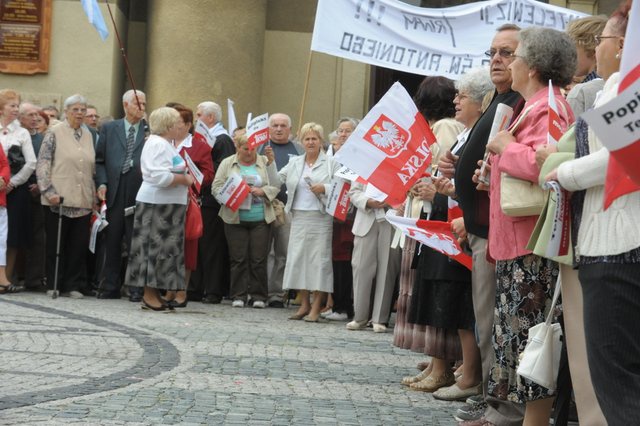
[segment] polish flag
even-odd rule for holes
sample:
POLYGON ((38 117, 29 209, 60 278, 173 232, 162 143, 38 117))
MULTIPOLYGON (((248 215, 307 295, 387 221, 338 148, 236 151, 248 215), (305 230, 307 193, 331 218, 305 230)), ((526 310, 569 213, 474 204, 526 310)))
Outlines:
POLYGON ((247 130, 248 140, 247 145, 249 149, 254 149, 261 145, 265 143, 269 140, 269 135, 268 114, 266 113, 259 116, 253 118, 248 122, 247 126, 247 130))
POLYGON ((620 75, 621 79, 618 90, 618 96, 601 107, 587 112, 583 116, 610 152, 610 156, 605 183, 604 208, 608 208, 614 200, 621 196, 640 190, 640 130, 640 67, 640 2, 636 1, 632 4, 624 42, 624 49, 622 53, 620 75))
POLYGON ((459 207, 459 203, 450 197, 448 197, 448 216, 447 218, 448 222, 452 222, 455 219, 459 218, 463 216, 463 212, 461 208, 459 207))
POLYGON ((456 238, 451 231, 451 223, 447 222, 415 219, 396 216, 394 210, 389 210, 386 215, 387 221, 394 226, 399 229, 407 236, 455 260, 466 267, 470 270, 472 269, 472 258, 463 252, 456 238))
POLYGON ((215 197, 220 203, 226 206, 235 212, 240 206, 250 193, 250 186, 243 180, 241 176, 236 173, 229 176, 229 177, 219 192, 215 197))
POLYGON ((396 82, 359 124, 347 141, 335 156, 335 159, 387 195, 385 202, 391 205, 399 205, 404 201, 409 190, 431 163, 431 145, 437 141, 424 118, 417 109, 411 97, 400 83, 396 82))
POLYGON ((326 212, 335 218, 340 221, 345 221, 350 207, 350 199, 348 193, 351 187, 351 183, 340 178, 334 178, 331 182, 331 187, 327 197, 327 203, 326 212))
POLYGON ((556 102, 555 95, 551 79, 550 78, 548 86, 548 134, 547 136, 548 144, 553 146, 557 145, 563 133, 562 127, 560 123, 560 117, 558 111, 558 107, 556 102))

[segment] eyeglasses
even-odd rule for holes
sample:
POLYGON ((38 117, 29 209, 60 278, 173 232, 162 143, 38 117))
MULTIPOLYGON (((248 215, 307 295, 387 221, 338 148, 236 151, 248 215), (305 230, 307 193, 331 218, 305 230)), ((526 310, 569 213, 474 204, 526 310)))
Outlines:
POLYGON ((595 36, 594 37, 596 46, 597 45, 599 45, 602 41, 603 39, 616 38, 620 38, 620 36, 609 36, 597 35, 595 36))
POLYGON ((487 57, 492 58, 496 55, 496 52, 501 57, 507 59, 514 57, 515 57, 514 52, 511 51, 506 49, 501 49, 497 50, 493 49, 491 49, 484 52, 487 57))

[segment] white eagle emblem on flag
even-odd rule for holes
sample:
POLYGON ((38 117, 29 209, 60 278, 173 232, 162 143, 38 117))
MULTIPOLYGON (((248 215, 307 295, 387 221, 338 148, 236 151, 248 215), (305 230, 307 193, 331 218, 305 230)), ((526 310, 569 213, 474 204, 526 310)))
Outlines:
POLYGON ((409 138, 408 132, 383 114, 382 114, 376 122, 365 135, 364 138, 366 140, 388 155, 393 157, 403 150, 406 145, 409 138))

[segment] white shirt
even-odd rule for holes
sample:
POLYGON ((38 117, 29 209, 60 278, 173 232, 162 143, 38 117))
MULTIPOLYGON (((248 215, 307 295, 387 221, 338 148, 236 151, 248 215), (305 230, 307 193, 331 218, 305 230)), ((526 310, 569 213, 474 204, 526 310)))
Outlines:
POLYGON ((37 159, 34 152, 30 134, 26 129, 22 128, 18 120, 15 120, 5 127, 0 124, 0 142, 6 156, 11 146, 20 146, 25 160, 25 165, 16 174, 11 177, 10 182, 14 187, 20 186, 26 182, 33 173, 36 167, 37 159))
MULTIPOLYGON (((311 167, 305 162, 302 174, 297 186, 292 206, 292 210, 318 211, 318 203, 316 195, 310 190, 310 187, 305 178, 306 177, 310 178, 312 171, 311 167)), ((310 181, 312 185, 314 183, 310 181)))
POLYGON ((152 204, 179 204, 186 205, 188 189, 186 185, 181 185, 171 186, 175 174, 184 174, 186 170, 186 165, 184 160, 180 155, 177 149, 168 141, 157 135, 151 135, 144 144, 140 160, 143 182, 136 196, 136 201, 152 204))

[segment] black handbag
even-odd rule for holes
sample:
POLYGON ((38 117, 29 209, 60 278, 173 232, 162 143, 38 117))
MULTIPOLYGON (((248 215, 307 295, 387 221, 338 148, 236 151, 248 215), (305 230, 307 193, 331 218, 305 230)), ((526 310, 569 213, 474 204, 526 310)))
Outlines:
POLYGON ((21 146, 17 145, 12 145, 9 149, 7 153, 7 158, 10 168, 10 172, 12 176, 16 174, 23 168, 26 163, 22 150, 21 146))

